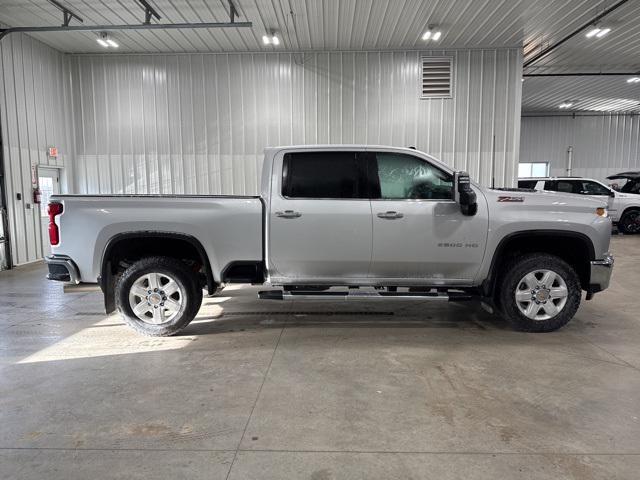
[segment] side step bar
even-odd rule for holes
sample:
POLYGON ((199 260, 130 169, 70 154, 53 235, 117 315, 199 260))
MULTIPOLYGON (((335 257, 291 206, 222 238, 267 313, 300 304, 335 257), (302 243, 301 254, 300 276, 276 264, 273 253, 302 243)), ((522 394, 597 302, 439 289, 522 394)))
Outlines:
POLYGON ((451 292, 391 292, 387 291, 365 292, 356 290, 340 291, 293 291, 269 290, 257 292, 259 299, 270 300, 376 300, 389 300, 393 299, 404 300, 418 300, 422 301, 426 300, 443 301, 460 301, 471 300, 474 296, 468 293, 455 291, 451 292))

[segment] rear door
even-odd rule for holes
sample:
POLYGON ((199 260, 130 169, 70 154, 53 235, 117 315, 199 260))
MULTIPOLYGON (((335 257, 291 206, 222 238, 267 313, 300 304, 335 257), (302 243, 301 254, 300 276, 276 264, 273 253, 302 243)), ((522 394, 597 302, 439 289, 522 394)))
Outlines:
POLYGON ((380 151, 373 152, 370 164, 369 177, 376 191, 372 192, 373 245, 370 275, 388 282, 397 281, 398 285, 407 284, 466 284, 473 280, 482 262, 485 248, 488 223, 487 205, 482 194, 478 193, 478 213, 474 216, 463 216, 460 207, 453 199, 453 176, 421 158, 410 154, 380 151))
POLYGON ((366 179, 366 165, 364 155, 355 150, 331 151, 315 151, 306 150, 276 155, 273 172, 282 172, 272 176, 272 191, 269 209, 268 240, 268 266, 271 281, 275 283, 332 283, 367 278, 371 256, 372 230, 371 210, 366 179))

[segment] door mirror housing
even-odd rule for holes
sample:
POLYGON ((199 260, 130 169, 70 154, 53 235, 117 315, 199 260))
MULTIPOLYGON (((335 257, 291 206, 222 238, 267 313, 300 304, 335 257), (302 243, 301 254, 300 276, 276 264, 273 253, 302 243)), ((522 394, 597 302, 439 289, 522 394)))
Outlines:
POLYGON ((609 197, 615 198, 616 195, 615 190, 611 189, 610 191, 609 189, 609 197))
POLYGON ((454 173, 454 199, 460 206, 462 214, 468 216, 474 216, 477 212, 477 199, 476 194, 471 186, 470 177, 467 172, 459 171, 454 173))

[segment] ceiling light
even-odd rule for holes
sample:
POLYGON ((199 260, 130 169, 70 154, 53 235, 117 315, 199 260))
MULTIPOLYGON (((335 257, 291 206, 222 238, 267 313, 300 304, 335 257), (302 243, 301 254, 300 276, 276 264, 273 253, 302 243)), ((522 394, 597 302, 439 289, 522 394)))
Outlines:
POLYGON ((627 83, 639 83, 640 81, 640 77, 634 77, 627 79, 627 83))
POLYGON ((604 36, 610 32, 612 30, 609 28, 603 28, 605 29, 601 29, 596 35, 597 38, 600 38, 604 36))
POLYGON ((591 38, 597 34, 601 31, 601 29, 597 27, 595 27, 591 29, 586 35, 587 38, 591 38))
POLYGON ((560 110, 561 109, 563 109, 570 108, 573 104, 573 103, 568 101, 566 101, 559 105, 560 110))
POLYGON ((262 36, 262 41, 264 45, 272 45, 276 46, 280 44, 280 40, 275 31, 276 30, 271 30, 266 34, 262 36))
POLYGON ((119 44, 114 40, 110 37, 109 33, 105 32, 100 32, 98 38, 95 40, 99 43, 98 44, 105 48, 109 48, 110 47, 114 48, 118 48, 119 44))
POLYGON ((427 29, 423 34, 422 37, 421 37, 423 41, 427 41, 432 40, 438 42, 442 35, 442 33, 440 30, 436 30, 436 27, 432 25, 429 25, 427 29))

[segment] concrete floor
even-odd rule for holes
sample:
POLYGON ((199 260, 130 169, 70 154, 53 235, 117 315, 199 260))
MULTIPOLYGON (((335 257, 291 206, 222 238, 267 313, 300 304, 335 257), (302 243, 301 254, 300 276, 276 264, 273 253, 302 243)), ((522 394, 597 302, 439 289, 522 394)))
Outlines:
POLYGON ((511 331, 505 323, 470 304, 398 303, 282 303, 256 300, 255 288, 230 287, 220 297, 207 299, 199 317, 180 337, 144 338, 125 327, 117 317, 100 314, 101 298, 98 293, 63 295, 60 285, 45 280, 42 264, 0 273, 0 479, 174 478, 211 479, 454 479, 534 478, 539 479, 636 479, 640 477, 640 237, 614 237, 613 248, 617 261, 612 288, 581 307, 575 319, 563 330, 549 334, 525 334, 511 331))

